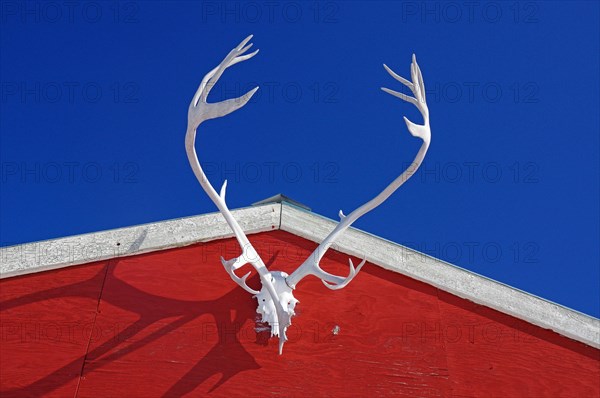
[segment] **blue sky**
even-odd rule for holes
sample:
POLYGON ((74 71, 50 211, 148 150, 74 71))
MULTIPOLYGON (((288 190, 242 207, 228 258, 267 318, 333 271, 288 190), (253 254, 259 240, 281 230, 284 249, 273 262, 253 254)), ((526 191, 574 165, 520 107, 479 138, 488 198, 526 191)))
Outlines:
POLYGON ((1 7, 1 167, 0 241, 4 246, 216 211, 194 178, 184 152, 187 107, 202 77, 249 33, 260 52, 255 58, 227 70, 208 98, 213 101, 238 96, 258 84, 261 88, 250 103, 239 112, 201 125, 197 142, 198 155, 215 187, 227 177, 229 207, 242 207, 280 192, 311 207, 315 212, 335 219, 340 207, 346 214, 378 193, 411 162, 421 142, 407 132, 402 116, 421 122, 417 109, 380 91, 379 87, 402 88, 383 70, 382 63, 408 78, 412 52, 416 53, 425 81, 432 128, 432 144, 422 169, 384 204, 358 221, 354 226, 591 315, 600 316, 599 187, 599 6, 597 2, 296 2, 84 2, 80 3, 3 1, 1 7))

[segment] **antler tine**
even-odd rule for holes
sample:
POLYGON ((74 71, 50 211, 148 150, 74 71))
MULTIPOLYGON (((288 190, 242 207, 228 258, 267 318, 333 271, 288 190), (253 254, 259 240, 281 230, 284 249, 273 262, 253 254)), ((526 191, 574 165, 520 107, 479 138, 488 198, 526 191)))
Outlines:
POLYGON ((223 61, 216 67, 206 74, 201 83, 191 102, 190 107, 197 107, 199 102, 206 103, 208 95, 218 80, 226 69, 238 63, 251 58, 256 55, 259 51, 258 49, 251 53, 243 55, 252 45, 252 44, 243 47, 254 35, 250 35, 240 43, 237 47, 230 51, 223 61))
POLYGON ((350 273, 345 279, 325 272, 320 268, 319 263, 325 253, 342 233, 351 226, 353 222, 382 203, 414 174, 423 161, 429 146, 431 137, 429 122, 429 112, 426 102, 424 81, 414 53, 411 64, 411 74, 412 82, 400 76, 391 70, 387 65, 383 65, 387 72, 395 79, 409 88, 415 97, 410 96, 387 88, 380 88, 385 92, 415 105, 423 115, 424 125, 417 125, 404 117, 407 127, 412 135, 422 139, 423 143, 411 165, 404 171, 378 195, 346 216, 340 211, 340 222, 315 250, 286 280, 289 287, 294 288, 298 282, 308 275, 314 275, 320 278, 326 286, 332 289, 340 289, 346 286, 356 275, 365 263, 366 257, 356 269, 350 259, 350 273))
POLYGON ((326 287, 332 290, 338 290, 343 288, 350 283, 359 272, 366 262, 366 258, 363 259, 355 269, 352 259, 348 258, 350 270, 348 276, 344 278, 330 274, 324 271, 317 264, 316 268, 322 272, 321 276, 319 276, 323 283, 326 287))
POLYGON ((413 54, 413 60, 417 74, 418 81, 419 83, 420 93, 422 98, 422 102, 426 104, 426 92, 423 78, 421 70, 416 60, 416 56, 417 55, 413 54))
POLYGON ((247 55, 242 55, 253 45, 249 43, 246 47, 242 47, 253 37, 250 35, 237 47, 230 52, 218 67, 213 70, 215 72, 208 79, 204 86, 204 89, 201 96, 201 100, 205 103, 208 95, 216 83, 226 69, 238 63, 251 58, 258 53, 259 49, 247 55))
POLYGON ((402 77, 397 74, 392 70, 384 63, 383 65, 387 72, 395 79, 405 85, 412 91, 414 87, 414 85, 408 80, 402 77))
POLYGON ((350 226, 349 222, 348 224, 341 222, 319 247, 306 259, 304 263, 294 271, 291 275, 286 278, 286 282, 291 289, 295 289, 297 283, 307 275, 313 275, 320 278, 325 286, 332 290, 337 290, 341 289, 349 284, 359 272, 366 263, 366 255, 356 268, 351 259, 348 259, 349 263, 349 274, 345 277, 335 275, 325 271, 320 266, 320 262, 325 253, 329 248, 326 242, 328 239, 332 241, 340 234, 350 226))
POLYGON ((421 70, 417 62, 415 53, 414 55, 413 53, 411 65, 411 77, 413 81, 410 82, 398 75, 385 64, 383 65, 387 72, 395 79, 399 81, 408 87, 414 95, 414 97, 383 87, 380 89, 405 101, 409 102, 416 106, 423 115, 425 123, 428 124, 428 109, 426 99, 425 86, 421 70))
POLYGON ((418 107, 419 105, 418 100, 415 98, 399 92, 383 87, 381 89, 386 92, 403 100, 411 103, 418 107))
POLYGON ((259 292, 249 287, 246 282, 247 279, 251 273, 250 271, 242 277, 238 277, 233 271, 246 264, 240 257, 229 260, 225 260, 222 256, 221 261, 226 271, 237 284, 245 290, 250 293, 255 295, 259 294, 259 292))

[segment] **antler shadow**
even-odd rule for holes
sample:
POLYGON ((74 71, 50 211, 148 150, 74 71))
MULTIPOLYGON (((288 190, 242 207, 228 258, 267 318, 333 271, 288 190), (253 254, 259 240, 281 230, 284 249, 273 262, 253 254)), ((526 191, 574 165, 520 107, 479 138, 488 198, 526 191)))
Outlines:
MULTIPOLYGON (((215 374, 222 374, 221 378, 209 391, 213 391, 241 372, 260 368, 252 355, 247 352, 240 342, 237 332, 232 335, 231 331, 248 321, 257 319, 252 302, 247 301, 247 292, 236 286, 233 290, 214 300, 198 301, 174 299, 147 293, 120 279, 114 274, 120 260, 112 260, 89 279, 68 285, 36 292, 5 301, 0 304, 3 311, 46 300, 79 297, 98 299, 97 293, 98 287, 103 281, 110 281, 110 289, 119 292, 120 299, 100 294, 100 301, 138 315, 139 319, 108 340, 48 375, 24 387, 2 391, 2 396, 37 396, 41 392, 48 393, 83 375, 121 358, 149 344, 206 314, 210 314, 214 317, 219 341, 180 379, 171 386, 165 396, 181 396, 191 391, 215 374), (177 318, 139 340, 127 344, 130 339, 140 334, 151 325, 171 318, 177 318), (235 318, 231 318, 231 310, 235 310, 235 318)), ((257 344, 261 344, 261 334, 257 333, 257 344)), ((276 252, 268 265, 278 256, 276 252)))

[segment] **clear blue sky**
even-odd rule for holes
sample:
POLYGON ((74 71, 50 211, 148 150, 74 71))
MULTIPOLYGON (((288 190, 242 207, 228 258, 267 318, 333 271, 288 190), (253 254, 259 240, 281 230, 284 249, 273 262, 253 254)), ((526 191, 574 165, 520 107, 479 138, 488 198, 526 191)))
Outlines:
POLYGON ((257 84, 262 88, 245 108, 225 118, 201 125, 196 148, 214 186, 229 178, 228 201, 231 208, 242 207, 280 192, 310 206, 316 212, 335 219, 339 208, 349 212, 376 194, 411 161, 420 143, 407 132, 402 116, 421 122, 417 109, 380 91, 379 87, 401 88, 381 67, 384 62, 401 75, 408 76, 411 54, 416 53, 426 82, 433 142, 422 170, 384 204, 355 224, 358 228, 409 246, 507 284, 592 315, 600 316, 599 189, 599 2, 437 2, 218 2, 46 2, 1 2, 1 244, 9 245, 216 211, 194 178, 184 152, 187 107, 201 79, 240 41, 252 32, 259 55, 227 71, 211 95, 213 101, 239 95, 257 84))

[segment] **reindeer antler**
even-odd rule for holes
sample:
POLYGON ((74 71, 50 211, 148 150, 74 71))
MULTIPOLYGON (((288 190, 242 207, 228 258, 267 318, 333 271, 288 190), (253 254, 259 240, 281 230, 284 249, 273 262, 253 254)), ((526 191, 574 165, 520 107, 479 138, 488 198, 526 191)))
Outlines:
POLYGON ((412 97, 383 87, 382 90, 403 100, 414 104, 420 111, 424 119, 424 125, 417 125, 404 117, 407 126, 412 135, 421 138, 423 142, 412 164, 377 196, 355 210, 346 217, 340 209, 339 214, 341 221, 306 260, 285 280, 291 288, 295 288, 298 282, 308 275, 314 275, 323 280, 324 285, 331 289, 340 289, 346 286, 356 275, 365 263, 365 259, 355 268, 351 260, 349 260, 350 273, 346 278, 330 274, 321 269, 319 263, 326 252, 343 232, 350 227, 353 222, 382 203, 395 191, 414 174, 421 164, 429 147, 431 138, 428 108, 426 102, 424 81, 414 53, 411 65, 411 82, 398 75, 384 64, 383 66, 391 76, 409 88, 416 97, 412 97))
POLYGON ((226 100, 218 103, 207 103, 207 96, 226 68, 253 57, 259 50, 245 54, 252 45, 247 43, 252 38, 252 34, 230 52, 220 64, 205 76, 190 104, 188 114, 188 125, 185 142, 187 155, 195 175, 203 188, 216 205, 233 231, 242 250, 242 254, 238 257, 230 260, 221 259, 223 266, 236 283, 259 300, 258 311, 271 326, 271 335, 279 336, 279 354, 287 338, 285 332, 291 321, 297 301, 292 294, 298 282, 308 275, 316 275, 329 289, 341 289, 350 282, 365 264, 366 258, 355 268, 353 262, 349 260, 350 273, 347 277, 336 276, 321 269, 319 264, 325 253, 342 233, 355 221, 364 214, 378 206, 414 174, 422 162, 430 143, 429 114, 425 97, 425 88, 421 72, 414 55, 411 67, 412 82, 401 77, 384 65, 390 75, 413 91, 413 97, 385 88, 381 88, 386 92, 413 104, 419 109, 424 119, 424 125, 414 124, 405 117, 404 119, 411 134, 422 139, 423 143, 411 166, 406 170, 373 199, 359 207, 346 217, 340 209, 341 221, 316 249, 291 275, 278 271, 269 272, 263 262, 226 205, 225 199, 227 180, 218 194, 211 185, 199 163, 194 146, 197 128, 204 121, 226 115, 244 106, 258 89, 257 87, 238 98, 226 100), (240 278, 234 272, 248 263, 252 264, 259 274, 262 285, 260 292, 249 287, 246 282, 250 272, 240 278))
POLYGON ((226 204, 225 200, 227 181, 224 182, 219 195, 208 180, 199 162, 195 149, 196 130, 201 123, 207 120, 224 116, 244 106, 258 89, 258 86, 240 97, 223 101, 218 103, 207 103, 207 96, 226 68, 248 59, 257 54, 259 50, 243 55, 253 44, 246 44, 254 36, 250 35, 228 54, 220 64, 205 76, 191 102, 188 112, 188 124, 185 142, 187 156, 194 173, 200 184, 218 208, 233 231, 242 250, 242 254, 238 257, 227 261, 221 258, 222 264, 235 282, 248 292, 258 296, 259 292, 249 287, 245 282, 250 273, 240 278, 233 272, 249 262, 256 270, 260 277, 263 288, 266 288, 275 306, 277 318, 274 323, 278 329, 276 333, 279 337, 279 350, 281 354, 283 345, 286 340, 285 330, 291 323, 290 314, 283 307, 279 300, 270 274, 264 263, 231 213, 226 204))

